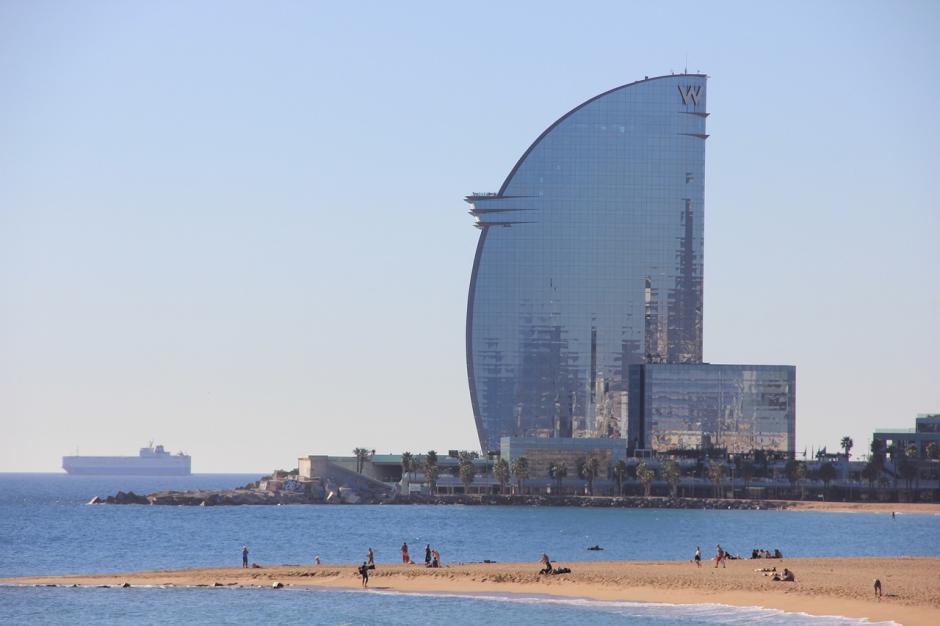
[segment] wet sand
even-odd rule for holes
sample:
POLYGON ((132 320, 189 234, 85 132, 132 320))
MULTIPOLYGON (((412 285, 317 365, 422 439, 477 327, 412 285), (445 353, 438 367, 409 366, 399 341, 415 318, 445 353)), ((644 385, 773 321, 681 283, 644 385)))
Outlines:
MULTIPOLYGON (((573 569, 570 575, 538 576, 538 563, 456 564, 429 570, 421 565, 379 564, 370 577, 369 589, 409 592, 543 594, 611 601, 640 601, 684 604, 717 603, 741 606, 759 606, 789 611, 894 621, 908 626, 940 624, 940 557, 907 557, 899 558, 820 558, 728 561, 726 568, 714 568, 714 562, 705 562, 700 569, 690 562, 664 561, 604 561, 555 563, 573 569), (775 582, 754 570, 763 567, 789 568, 797 575, 794 583, 775 582), (873 595, 873 579, 881 579, 885 596, 878 602, 873 595)), ((0 583, 74 585, 117 585, 232 586, 270 586, 277 581, 284 585, 361 589, 355 565, 267 565, 259 569, 225 568, 172 570, 118 574, 13 578, 0 583)))

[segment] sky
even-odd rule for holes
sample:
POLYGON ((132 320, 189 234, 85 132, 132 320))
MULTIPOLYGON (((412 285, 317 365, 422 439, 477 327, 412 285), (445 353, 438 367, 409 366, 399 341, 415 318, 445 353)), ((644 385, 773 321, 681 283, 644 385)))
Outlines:
POLYGON ((497 190, 517 159, 545 127, 584 100, 621 84, 685 69, 710 75, 705 198, 704 360, 716 363, 794 364, 797 368, 797 448, 830 446, 849 434, 861 453, 875 427, 912 427, 916 413, 940 412, 940 152, 940 4, 933 2, 627 3, 63 2, 2 0, 0 18, 0 471, 57 471, 65 454, 132 454, 151 439, 192 455, 194 472, 262 471, 296 465, 296 457, 312 453, 348 454, 358 445, 381 452, 478 447, 467 382, 464 337, 467 291, 477 236, 464 194, 497 190))

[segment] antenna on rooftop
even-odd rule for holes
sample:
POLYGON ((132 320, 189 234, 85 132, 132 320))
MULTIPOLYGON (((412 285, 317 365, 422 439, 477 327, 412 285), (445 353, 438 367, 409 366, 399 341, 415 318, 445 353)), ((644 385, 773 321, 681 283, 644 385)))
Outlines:
POLYGON ((688 54, 686 51, 685 60, 684 73, 687 74, 688 72, 688 68, 687 70, 688 64, 688 54))

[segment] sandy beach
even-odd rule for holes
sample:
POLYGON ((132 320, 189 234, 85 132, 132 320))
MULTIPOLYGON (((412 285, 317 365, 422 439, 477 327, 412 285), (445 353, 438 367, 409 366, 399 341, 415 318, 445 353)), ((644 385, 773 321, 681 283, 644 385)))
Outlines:
MULTIPOLYGON (((740 606, 758 606, 819 615, 835 615, 893 621, 910 626, 940 624, 940 558, 824 558, 728 561, 726 568, 715 568, 713 562, 705 562, 701 568, 684 561, 604 561, 555 563, 573 569, 570 575, 538 576, 538 563, 456 564, 430 570, 421 565, 379 564, 370 577, 369 589, 410 592, 543 594, 611 601, 618 600, 688 604, 717 603, 740 606), (754 569, 763 567, 789 568, 797 575, 794 583, 775 582, 754 569), (879 601, 874 598, 872 583, 876 577, 883 582, 884 597, 879 601)), ((313 586, 361 589, 355 565, 265 565, 259 569, 225 568, 172 570, 101 575, 61 576, 5 579, 0 582, 31 585, 115 585, 232 586, 272 586, 275 581, 287 586, 313 586)))
POLYGON ((895 512, 900 514, 905 513, 931 514, 940 515, 940 503, 914 503, 848 502, 793 501, 788 503, 786 510, 795 511, 861 512, 870 513, 883 513, 888 514, 895 512))

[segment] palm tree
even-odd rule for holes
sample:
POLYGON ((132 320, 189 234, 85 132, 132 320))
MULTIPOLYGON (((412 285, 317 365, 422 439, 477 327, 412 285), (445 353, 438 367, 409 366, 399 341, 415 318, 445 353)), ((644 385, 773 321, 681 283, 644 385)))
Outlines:
POLYGON ((501 458, 495 462, 493 469, 493 473, 499 484, 501 493, 505 493, 505 488, 510 478, 510 469, 509 465, 505 459, 501 458))
POLYGON ((431 494, 434 494, 436 490, 436 485, 440 469, 438 465, 438 457, 436 451, 430 449, 425 456, 424 468, 425 476, 431 494))
POLYGON ((461 457, 459 461, 459 477, 465 488, 465 493, 468 493, 469 488, 473 481, 476 473, 476 469, 470 456, 461 454, 461 457))
POLYGON ((528 477, 529 468, 528 463, 528 458, 521 456, 513 460, 511 466, 511 470, 516 479, 518 488, 520 494, 523 492, 524 482, 528 477))
POLYGON ((627 473, 627 464, 622 460, 618 460, 613 467, 613 473, 618 485, 618 493, 621 498, 623 495, 623 485, 624 479, 627 473))
POLYGON ((655 471, 644 462, 641 461, 636 469, 636 474, 643 487, 645 497, 649 497, 650 495, 652 481, 655 477, 655 471))
POLYGON ((673 460, 667 460, 662 467, 662 472, 663 478, 667 481, 670 486, 672 497, 676 497, 681 476, 681 470, 677 462, 673 460))
POLYGON ((567 463, 565 460, 552 465, 550 472, 552 477, 556 482, 556 487, 560 492, 562 481, 566 478, 568 473, 567 463))
POLYGON ((801 494, 801 500, 805 499, 805 484, 808 474, 807 464, 804 462, 797 462, 795 468, 795 473, 794 475, 796 483, 800 486, 801 494))
POLYGON ((840 446, 844 451, 846 459, 847 461, 850 457, 851 450, 854 445, 852 438, 848 436, 844 436, 841 440, 840 446))
POLYGON ((708 471, 708 475, 714 486, 715 490, 715 496, 716 498, 720 497, 721 484, 724 476, 724 467, 721 463, 713 461, 709 464, 708 471))
POLYGON ((362 473, 364 466, 365 461, 369 459, 369 450, 365 448, 358 447, 353 449, 353 453, 356 459, 356 463, 357 473, 362 473))
POLYGON ((592 454, 581 467, 581 477, 588 481, 588 492, 592 497, 594 494, 593 485, 595 478, 599 475, 600 459, 592 454))
POLYGON ((410 474, 414 470, 415 464, 414 455, 410 452, 407 451, 402 454, 401 459, 402 474, 410 474))

